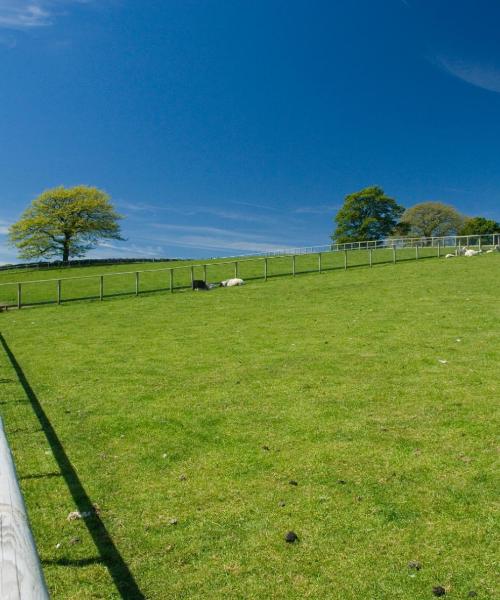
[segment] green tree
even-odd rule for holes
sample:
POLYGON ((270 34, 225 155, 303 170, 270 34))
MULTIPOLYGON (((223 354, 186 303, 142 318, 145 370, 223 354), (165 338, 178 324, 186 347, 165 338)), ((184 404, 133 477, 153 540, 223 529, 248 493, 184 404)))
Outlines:
POLYGON ((20 258, 28 259, 60 257, 66 264, 70 258, 82 256, 89 250, 95 247, 100 239, 109 238, 122 240, 118 220, 122 218, 115 210, 107 194, 96 188, 82 185, 70 188, 59 187, 47 190, 37 197, 24 212, 19 220, 9 228, 9 242, 18 248, 20 258))
POLYGON ((466 218, 463 224, 459 230, 459 235, 480 235, 491 234, 500 232, 500 223, 493 220, 482 217, 469 217, 471 218, 466 218))
POLYGON ((455 235, 462 225, 464 218, 453 206, 448 205, 438 202, 425 202, 416 205, 406 210, 401 218, 402 222, 409 224, 411 235, 428 237, 437 236, 455 235))
POLYGON ((367 240, 377 240, 390 235, 404 210, 402 206, 398 205, 395 200, 385 195, 384 190, 377 186, 372 186, 346 196, 344 203, 335 218, 336 228, 331 237, 335 242, 340 243, 367 240))

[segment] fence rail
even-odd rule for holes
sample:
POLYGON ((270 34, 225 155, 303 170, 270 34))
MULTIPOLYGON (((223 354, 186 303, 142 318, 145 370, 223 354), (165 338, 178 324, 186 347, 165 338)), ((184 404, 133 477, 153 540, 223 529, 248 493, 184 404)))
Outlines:
POLYGON ((166 291, 172 292, 190 287, 195 278, 214 282, 233 277, 240 277, 247 280, 268 278, 286 275, 294 275, 364 266, 435 257, 439 258, 450 252, 458 254, 467 246, 486 250, 500 244, 500 234, 478 236, 450 236, 438 238, 406 238, 357 242, 327 246, 315 246, 301 249, 277 251, 261 256, 254 256, 155 269, 116 272, 60 278, 52 278, 2 283, 0 287, 0 307, 18 307, 52 303, 60 304, 75 300, 102 299, 108 297, 166 291))
POLYGON ((29 524, 23 499, 18 484, 15 468, 3 427, 2 419, 0 418, 0 566, 0 598, 8 600, 48 600, 49 596, 47 590, 35 544, 29 524))

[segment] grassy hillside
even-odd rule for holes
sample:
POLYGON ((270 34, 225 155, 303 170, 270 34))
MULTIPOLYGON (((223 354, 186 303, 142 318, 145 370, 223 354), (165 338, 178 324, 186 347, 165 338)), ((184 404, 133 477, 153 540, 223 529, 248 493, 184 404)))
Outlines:
POLYGON ((400 265, 253 282, 244 287, 200 293, 160 294, 1 313, 0 330, 18 366, 17 374, 4 350, 0 354, 0 407, 16 462, 48 584, 55 599, 119 598, 117 586, 129 590, 127 597, 210 599, 228 598, 405 599, 432 598, 432 586, 443 585, 449 598, 465 598, 472 589, 482 598, 496 598, 494 564, 498 539, 493 511, 498 482, 495 478, 500 314, 498 299, 500 255, 491 255, 468 259, 409 261, 400 265), (99 504, 99 515, 69 522, 69 511, 90 508, 89 503, 99 504), (290 529, 300 540, 290 545, 283 540, 290 529), (419 561, 421 570, 408 568, 409 561, 419 561))

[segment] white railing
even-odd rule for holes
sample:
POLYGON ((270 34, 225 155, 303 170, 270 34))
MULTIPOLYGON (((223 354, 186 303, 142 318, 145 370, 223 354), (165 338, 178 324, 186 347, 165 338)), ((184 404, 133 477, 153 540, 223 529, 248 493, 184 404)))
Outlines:
POLYGON ((48 600, 49 597, 32 533, 30 527, 22 495, 18 483, 14 464, 0 417, 0 599, 5 600, 48 600))

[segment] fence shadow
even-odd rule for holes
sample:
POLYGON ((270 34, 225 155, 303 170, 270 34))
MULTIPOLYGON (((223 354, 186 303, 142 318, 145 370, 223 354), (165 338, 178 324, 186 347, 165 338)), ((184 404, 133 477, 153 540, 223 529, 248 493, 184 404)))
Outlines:
MULTIPOLYGON (((146 600, 144 596, 101 519, 98 513, 93 510, 93 504, 84 487, 76 471, 68 457, 58 436, 29 382, 2 334, 0 332, 0 342, 20 382, 46 437, 62 475, 77 507, 80 512, 92 511, 92 518, 83 520, 99 553, 99 561, 106 566, 121 597, 128 600, 146 600)), ((68 560, 68 564, 72 563, 68 560)))

